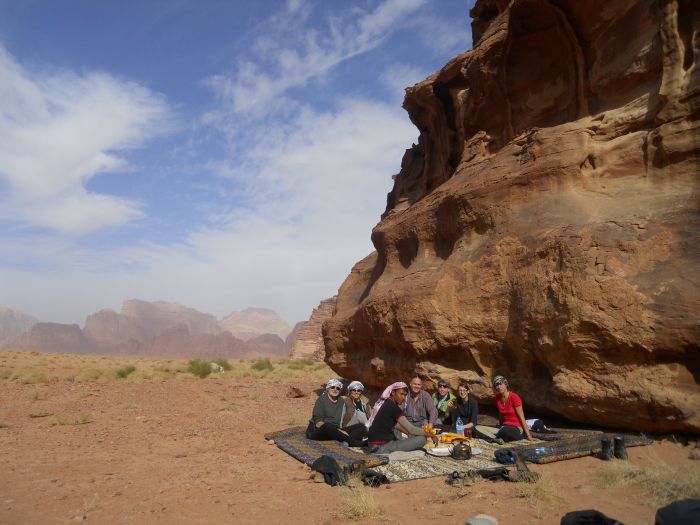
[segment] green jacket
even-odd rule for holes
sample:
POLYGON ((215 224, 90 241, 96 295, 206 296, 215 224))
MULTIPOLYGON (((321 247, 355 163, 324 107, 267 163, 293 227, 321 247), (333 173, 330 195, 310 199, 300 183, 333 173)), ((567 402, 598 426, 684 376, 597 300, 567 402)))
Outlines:
POLYGON ((438 417, 443 418, 449 411, 448 404, 452 401, 456 400, 456 396, 450 392, 442 403, 439 403, 440 397, 437 392, 432 394, 432 398, 435 405, 438 411, 438 417))

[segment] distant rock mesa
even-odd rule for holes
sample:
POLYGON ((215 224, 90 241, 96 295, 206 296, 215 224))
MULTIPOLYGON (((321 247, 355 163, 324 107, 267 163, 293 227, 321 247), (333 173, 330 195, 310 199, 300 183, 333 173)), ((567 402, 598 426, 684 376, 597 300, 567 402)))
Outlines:
POLYGON ((277 313, 272 310, 261 308, 248 308, 241 311, 237 311, 230 314, 219 323, 222 330, 228 331, 238 338, 245 340, 249 340, 264 334, 274 334, 284 340, 291 331, 291 327, 277 313))
POLYGON ((438 378, 469 381, 482 402, 493 401, 489 382, 496 373, 508 376, 529 410, 558 414, 577 421, 654 432, 700 431, 700 4, 691 0, 478 0, 472 12, 475 48, 454 58, 442 69, 408 90, 403 105, 420 132, 419 142, 406 152, 381 221, 371 233, 376 252, 357 263, 339 291, 335 316, 324 324, 326 360, 339 374, 379 387, 417 372, 434 385, 438 378))
POLYGON ((5 307, 0 307, 0 341, 8 340, 16 337, 27 331, 39 321, 36 318, 11 308, 5 307))

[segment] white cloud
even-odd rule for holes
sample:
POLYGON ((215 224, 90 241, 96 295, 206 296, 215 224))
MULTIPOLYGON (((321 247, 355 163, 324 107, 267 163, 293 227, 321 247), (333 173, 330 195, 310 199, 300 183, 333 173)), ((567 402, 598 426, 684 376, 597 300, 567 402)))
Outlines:
POLYGON ((310 80, 320 77, 341 62, 377 47, 389 34, 399 28, 406 17, 424 4, 426 0, 385 0, 372 11, 367 12, 358 8, 350 9, 328 20, 328 27, 322 32, 302 27, 309 14, 309 9, 305 9, 297 2, 291 2, 285 16, 277 17, 270 22, 275 28, 258 38, 253 48, 259 54, 255 59, 239 62, 234 75, 215 75, 205 81, 228 105, 232 113, 245 116, 260 117, 284 105, 289 101, 283 96, 289 89, 306 85, 310 80))
MULTIPOLYGON (((423 41, 425 45, 441 54, 445 54, 445 58, 449 58, 456 53, 460 53, 472 48, 471 35, 471 27, 466 16, 455 16, 448 18, 442 18, 434 16, 427 16, 422 18, 418 22, 418 29, 417 33, 423 41)), ((465 7, 465 14, 469 11, 469 7, 465 7)))
POLYGON ((391 95, 391 100, 400 105, 404 98, 406 88, 414 85, 425 78, 429 74, 418 68, 404 64, 394 64, 381 75, 380 80, 383 85, 388 89, 391 95))
POLYGON ((80 234, 122 224, 141 215, 141 205, 133 201, 86 191, 84 184, 97 174, 129 167, 122 155, 127 149, 141 146, 147 139, 173 128, 170 112, 164 98, 136 84, 120 80, 104 73, 92 73, 82 76, 61 72, 33 74, 23 69, 4 48, 0 45, 0 180, 4 180, 6 190, 0 202, 0 220, 73 234, 80 234))
MULTIPOLYGON (((233 310, 253 306, 272 307, 291 322, 305 319, 322 298, 333 296, 355 262, 371 251, 370 233, 385 206, 392 175, 398 171, 403 151, 418 134, 398 106, 350 99, 334 112, 305 111, 278 140, 260 144, 256 166, 247 178, 236 178, 236 184, 247 181, 239 190, 247 195, 247 207, 234 209, 216 227, 203 228, 189 235, 182 243, 169 245, 144 244, 101 252, 86 251, 67 243, 53 242, 41 251, 52 271, 39 273, 28 291, 21 270, 0 268, 0 282, 4 282, 0 303, 9 304, 45 319, 73 322, 102 307, 118 308, 122 300, 131 297, 177 301, 221 317, 233 310), (63 304, 60 314, 30 308, 27 293, 39 292, 47 305, 63 304)), ((0 248, 2 252, 16 248, 6 241, 0 248)), ((227 166, 217 166, 227 176, 227 166)))

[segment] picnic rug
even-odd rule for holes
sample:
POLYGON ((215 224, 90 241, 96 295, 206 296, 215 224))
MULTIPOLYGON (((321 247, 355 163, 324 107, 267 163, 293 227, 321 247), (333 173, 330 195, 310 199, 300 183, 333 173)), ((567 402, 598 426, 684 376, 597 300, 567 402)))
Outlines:
POLYGON ((495 460, 493 452, 498 446, 479 439, 473 439, 471 443, 472 448, 481 448, 482 452, 468 460, 455 460, 448 456, 442 457, 431 456, 427 454, 406 460, 395 461, 391 460, 386 464, 373 468, 373 470, 382 474, 392 483, 396 482, 447 475, 456 471, 461 474, 479 470, 499 468, 504 466, 495 460))
MULTIPOLYGON (((622 433, 609 433, 597 431, 579 432, 573 433, 565 433, 549 434, 546 443, 532 443, 519 441, 517 447, 510 443, 499 448, 512 448, 517 450, 525 460, 533 463, 542 464, 588 456, 602 453, 602 439, 612 439, 616 437, 623 437, 625 446, 628 447, 648 445, 654 441, 642 435, 622 433), (553 436, 561 436, 557 439, 553 439, 553 436)), ((544 437, 539 434, 534 435, 539 438, 544 437)))
POLYGON ((365 468, 372 468, 380 466, 389 460, 385 457, 367 454, 363 454, 360 450, 346 447, 337 441, 316 441, 305 438, 306 427, 293 427, 279 431, 265 434, 265 439, 274 441, 278 447, 296 459, 310 466, 315 460, 324 455, 332 457, 342 466, 346 466, 354 471, 357 464, 361 464, 365 468))
POLYGON ((560 430, 555 434, 532 434, 538 439, 533 442, 522 440, 499 445, 475 438, 471 442, 472 448, 479 448, 483 451, 469 460, 456 460, 449 457, 436 457, 425 454, 412 456, 404 460, 396 460, 390 455, 366 454, 358 448, 349 448, 336 441, 315 441, 305 438, 305 427, 294 427, 264 435, 265 439, 274 441, 278 447, 299 461, 309 465, 322 455, 332 456, 341 466, 354 470, 358 464, 384 475, 391 483, 446 475, 455 472, 464 474, 474 471, 492 469, 506 466, 496 461, 494 453, 498 449, 513 449, 521 453, 526 461, 541 464, 598 454, 602 449, 601 439, 623 436, 627 447, 652 444, 652 439, 637 435, 586 430, 560 430))

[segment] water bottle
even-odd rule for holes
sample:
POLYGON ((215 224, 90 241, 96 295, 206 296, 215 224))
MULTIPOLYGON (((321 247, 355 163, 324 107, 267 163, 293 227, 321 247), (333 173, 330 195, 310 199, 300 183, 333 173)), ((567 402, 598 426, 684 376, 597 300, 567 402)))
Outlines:
POLYGON ((464 425, 462 421, 461 417, 457 419, 455 427, 456 429, 456 433, 460 435, 464 436, 464 425))

